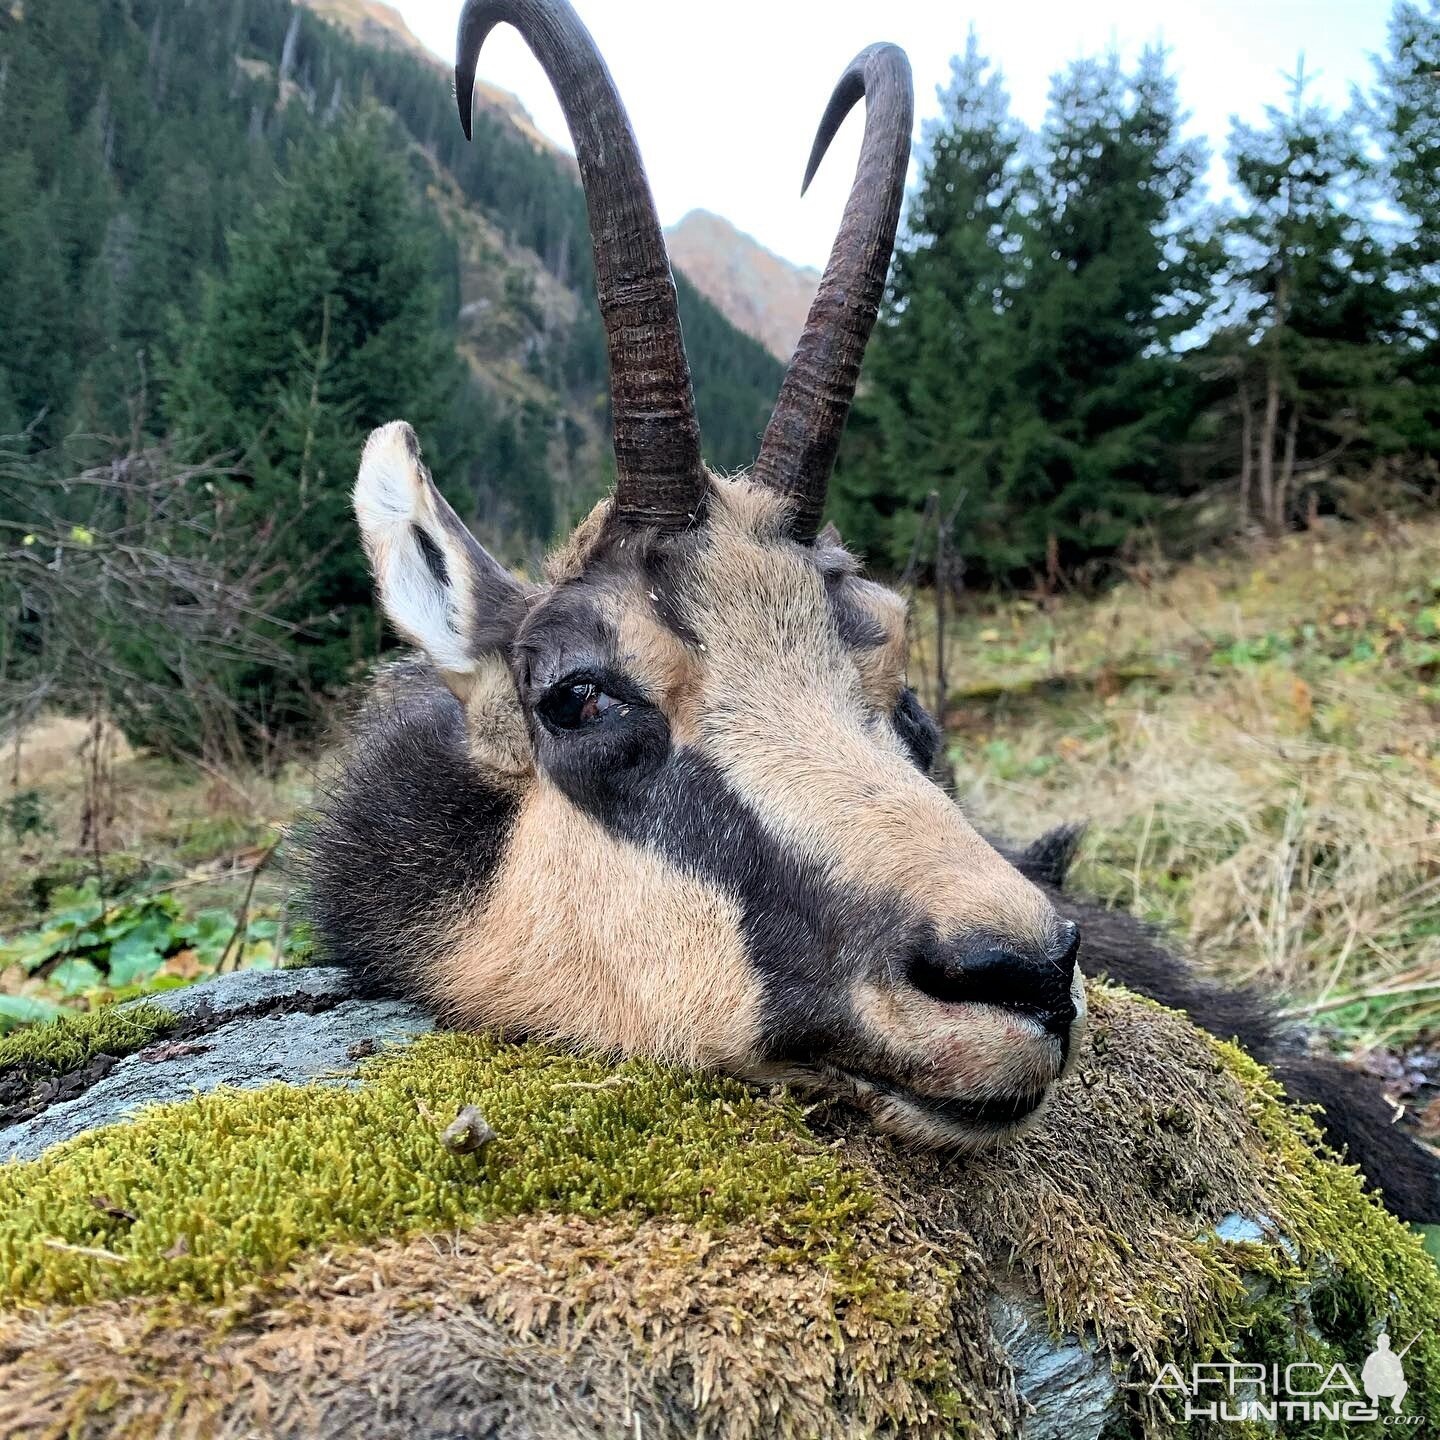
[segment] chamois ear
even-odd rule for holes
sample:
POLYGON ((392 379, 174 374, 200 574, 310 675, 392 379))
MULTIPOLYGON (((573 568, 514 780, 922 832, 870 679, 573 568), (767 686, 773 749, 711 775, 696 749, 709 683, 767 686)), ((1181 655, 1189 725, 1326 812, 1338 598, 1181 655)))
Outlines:
POLYGON ((393 422, 373 431, 365 446, 353 495, 354 508, 385 612, 393 625, 427 654, 454 693, 463 700, 469 695, 480 663, 506 646, 525 607, 526 589, 480 546, 436 487, 424 464, 414 431, 405 422, 393 422))

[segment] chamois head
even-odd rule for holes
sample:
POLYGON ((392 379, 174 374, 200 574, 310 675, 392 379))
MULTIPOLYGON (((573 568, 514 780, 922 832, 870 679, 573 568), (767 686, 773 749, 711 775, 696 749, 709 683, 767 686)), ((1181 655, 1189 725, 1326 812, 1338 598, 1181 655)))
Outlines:
POLYGON ((495 22, 515 24, 555 84, 571 128, 590 215, 600 305, 610 346, 617 486, 554 557, 543 585, 515 580, 478 545, 432 483, 409 426, 391 423, 369 437, 355 491, 355 507, 387 615, 429 659, 383 678, 314 842, 317 919, 332 952, 421 995, 448 1019, 808 1084, 856 1100, 888 1127, 937 1144, 978 1144, 1008 1133, 1034 1112, 1067 1063, 1083 1010, 1076 933, 927 778, 936 731, 906 686, 906 609, 899 595, 866 580, 832 531, 817 535, 826 486, 885 279, 903 191, 912 113, 909 65, 895 46, 871 46, 846 69, 821 122, 805 183, 856 100, 868 103, 862 154, 837 241, 751 473, 723 479, 704 468, 668 258, 630 126, 592 39, 564 0, 468 0, 460 22, 457 93, 467 133, 477 52, 495 22))

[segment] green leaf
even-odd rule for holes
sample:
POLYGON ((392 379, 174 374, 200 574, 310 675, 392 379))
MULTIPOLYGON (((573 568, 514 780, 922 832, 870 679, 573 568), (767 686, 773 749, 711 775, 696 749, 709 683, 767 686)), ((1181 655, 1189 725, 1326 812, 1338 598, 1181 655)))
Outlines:
POLYGON ((104 905, 98 900, 84 902, 71 908, 52 913, 47 920, 47 928, 73 935, 85 930, 101 917, 104 905))
POLYGON ((36 997, 7 995, 0 994, 0 1033, 24 1025, 34 1024, 53 1019, 65 1012, 63 1007, 53 1002, 36 997))
POLYGON ((48 981, 67 996, 77 995, 104 984, 104 975, 94 964, 84 959, 70 959, 62 962, 48 975, 48 981))
POLYGON ((168 917, 151 916, 132 928, 111 946, 108 967, 110 984, 118 986, 144 981, 158 971, 175 941, 175 927, 168 917))
POLYGON ((12 941, 0 946, 0 968, 16 963, 28 973, 34 970, 67 948, 69 943, 69 935, 46 929, 28 932, 17 937, 12 941))
POLYGON ((53 910, 60 911, 81 906, 95 905, 94 914, 98 916, 100 912, 100 901, 95 889, 93 880, 89 880, 82 886, 69 885, 57 887, 51 894, 50 900, 53 910))
POLYGON ((235 918, 231 913, 221 910, 207 910, 198 913, 190 925, 188 937, 200 963, 204 968, 212 968, 218 964, 235 930, 235 918))

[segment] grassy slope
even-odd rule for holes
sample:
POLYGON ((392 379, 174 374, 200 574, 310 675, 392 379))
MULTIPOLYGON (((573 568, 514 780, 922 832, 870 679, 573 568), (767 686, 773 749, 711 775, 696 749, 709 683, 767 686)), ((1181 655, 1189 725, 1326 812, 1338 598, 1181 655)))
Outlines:
POLYGON ((118 736, 107 730, 98 871, 96 846, 84 842, 90 726, 51 715, 24 735, 17 778, 13 740, 5 744, 0 799, 0 1034, 19 1021, 41 1019, 57 1005, 75 1008, 177 985, 238 965, 274 963, 277 949, 295 959, 305 940, 288 907, 289 885, 277 846, 285 823, 310 793, 309 770, 296 764, 270 778, 182 766, 131 751, 118 736))
MULTIPOLYGON (((1376 531, 1336 529, 1291 538, 1275 548, 1188 565, 1167 576, 1140 576, 1097 600, 1062 600, 1046 611, 1027 601, 983 607, 961 617, 949 664, 952 753, 960 792, 977 821, 997 834, 1024 840, 1061 821, 1091 822, 1076 878, 1080 887, 1179 930, 1203 960, 1233 975, 1262 977, 1363 1044, 1400 1043, 1440 1026, 1440 545, 1440 522, 1376 531), (1358 1005, 1336 1006, 1342 997, 1381 988, 1399 992, 1358 1005)), ((922 686, 933 671, 933 622, 921 617, 916 663, 922 686)))

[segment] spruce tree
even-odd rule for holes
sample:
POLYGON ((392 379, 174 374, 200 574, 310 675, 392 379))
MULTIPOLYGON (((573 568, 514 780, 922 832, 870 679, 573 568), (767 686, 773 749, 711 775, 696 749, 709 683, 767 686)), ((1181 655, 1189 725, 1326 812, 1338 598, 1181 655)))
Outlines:
POLYGON ((364 435, 371 427, 402 415, 430 438, 445 428, 461 379, 461 368, 429 278, 432 219, 412 198, 396 141, 382 116, 367 111, 310 143, 281 194, 232 237, 230 271, 208 286, 199 317, 179 334, 179 358, 168 377, 167 417, 193 453, 235 453, 245 477, 242 512, 256 528, 288 527, 287 548, 309 580, 283 616, 298 627, 296 684, 272 675, 246 676, 255 704, 274 726, 305 721, 314 696, 343 684, 357 660, 375 649, 375 625, 363 557, 349 537, 348 494, 364 435))
POLYGON ((1194 324, 1205 301, 1208 249, 1197 237, 1197 184, 1206 159, 1203 147, 1178 135, 1183 120, 1162 51, 1147 51, 1130 75, 1115 56, 1078 62, 1054 81, 1047 124, 1032 138, 1010 117, 1007 97, 972 36, 943 96, 942 118, 929 132, 888 301, 868 360, 856 428, 837 477, 835 512, 865 546, 897 565, 909 551, 929 493, 938 494, 937 513, 956 516, 949 544, 973 573, 1053 584, 1080 563, 1118 548, 1168 482, 1169 452, 1189 423, 1191 402, 1170 349, 1176 336, 1194 324))
POLYGON ((1244 208, 1226 224, 1225 325, 1211 344, 1232 378, 1239 433, 1239 487, 1242 512, 1255 515, 1269 534, 1278 534, 1296 519, 1303 482, 1316 472, 1377 443, 1391 418, 1396 363, 1404 337, 1406 302, 1391 280, 1391 253, 1377 238, 1374 221, 1374 165, 1352 118, 1337 115, 1309 97, 1302 61, 1291 82, 1289 107, 1269 107, 1265 126, 1234 124, 1229 149, 1230 165, 1244 208))
POLYGON ((981 53, 973 30, 963 54, 953 58, 940 118, 927 125, 920 157, 920 176, 897 251, 889 292, 867 355, 863 383, 832 489, 831 509, 847 539, 882 563, 902 565, 914 544, 930 491, 937 491, 947 512, 961 501, 957 524, 966 553, 984 552, 995 544, 996 498, 1003 489, 1004 435, 999 421, 1011 407, 1015 356, 1008 325, 1019 276, 1019 156, 1025 132, 1012 115, 1001 77, 981 53))
POLYGON ((1397 0, 1390 20, 1387 53, 1376 59, 1376 79, 1368 101, 1360 107, 1381 156, 1380 175, 1386 197, 1401 219, 1391 258, 1390 285, 1404 297, 1405 346, 1395 357, 1398 382, 1390 401, 1399 440, 1410 450, 1433 456, 1440 451, 1440 207, 1440 31, 1440 0, 1397 0))
POLYGON ((1020 406, 1009 427, 1003 504, 1009 545, 1000 558, 1013 568, 1043 566, 1047 588, 1085 558, 1118 549, 1169 483, 1170 451, 1188 424, 1189 403, 1170 347, 1197 320, 1205 299, 1206 251, 1199 234, 1198 181, 1207 159, 1203 144, 1179 136, 1183 118, 1163 50, 1148 49, 1129 75, 1115 55, 1075 62, 1053 82, 1048 115, 1025 183, 1034 200, 1024 242, 1025 284, 1013 316, 1020 406))

